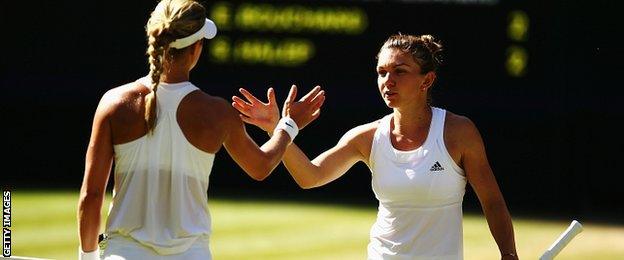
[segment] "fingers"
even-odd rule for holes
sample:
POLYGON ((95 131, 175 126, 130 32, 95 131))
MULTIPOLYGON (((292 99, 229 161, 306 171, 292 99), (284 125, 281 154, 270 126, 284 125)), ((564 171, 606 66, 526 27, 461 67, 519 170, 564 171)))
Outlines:
POLYGON ((243 88, 239 88, 239 92, 252 104, 259 103, 263 103, 259 100, 249 92, 243 88))
POLYGON ((312 120, 318 119, 317 118, 320 116, 321 110, 320 108, 318 109, 313 113, 312 114, 312 120))
POLYGON ((269 88, 267 91, 267 94, 268 104, 276 104, 276 99, 275 92, 273 88, 269 88))
POLYGON ((321 106, 325 99, 325 95, 324 97, 325 92, 322 90, 320 91, 318 91, 318 92, 310 101, 313 107, 313 109, 317 109, 321 106))
POLYGON ((297 93, 297 89, 296 85, 292 85, 287 98, 285 102, 286 103, 290 103, 294 101, 296 97, 297 93))
POLYGON ((311 98, 315 96, 321 91, 321 87, 319 86, 317 86, 315 87, 303 97, 299 100, 302 102, 308 102, 311 98))
POLYGON ((252 104, 249 103, 237 96, 233 96, 232 99, 234 102, 243 107, 247 108, 252 107, 252 104))
POLYGON ((232 106, 241 113, 247 116, 250 116, 250 111, 251 105, 247 103, 243 100, 240 98, 236 96, 234 96, 232 97, 233 103, 232 101, 232 106))

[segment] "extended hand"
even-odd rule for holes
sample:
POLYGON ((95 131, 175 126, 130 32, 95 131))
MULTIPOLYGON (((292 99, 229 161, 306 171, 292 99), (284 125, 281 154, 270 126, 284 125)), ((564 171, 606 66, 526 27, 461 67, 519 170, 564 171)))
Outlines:
POLYGON ((234 108, 238 110, 241 114, 240 116, 243 121, 249 124, 255 125, 267 132, 271 133, 274 129, 280 118, 279 112, 273 88, 269 88, 267 91, 267 96, 268 102, 266 103, 262 102, 246 90, 240 87, 239 92, 246 98, 247 102, 237 96, 232 97, 233 102, 232 104, 234 108))
POLYGON ((298 101, 294 101, 297 94, 297 89, 296 85, 292 85, 288 97, 285 102, 282 112, 282 117, 290 116, 295 121, 301 130, 320 115, 320 108, 325 100, 324 91, 318 85, 298 101))
MULTIPOLYGON (((261 101, 245 89, 241 88, 238 91, 245 97, 246 101, 236 96, 231 97, 233 101, 232 106, 241 113, 240 117, 244 122, 255 125, 267 132, 272 133, 279 120, 280 117, 273 88, 269 88, 267 92, 267 104, 261 101)), ((325 100, 324 91, 318 86, 313 89, 298 101, 294 101, 297 94, 297 89, 294 84, 290 90, 289 95, 284 104, 282 116, 290 116, 297 124, 301 130, 312 121, 316 119, 320 114, 320 108, 325 100)))

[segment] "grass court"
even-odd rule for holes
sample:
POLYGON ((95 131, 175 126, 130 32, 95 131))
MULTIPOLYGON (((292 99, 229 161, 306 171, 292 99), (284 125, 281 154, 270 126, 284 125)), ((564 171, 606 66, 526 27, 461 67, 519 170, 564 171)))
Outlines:
MULTIPOLYGON (((212 218, 213 234, 211 238, 211 249, 215 260, 241 259, 302 259, 341 259, 365 259, 369 230, 375 219, 377 208, 334 205, 305 202, 300 203, 290 202, 216 199, 210 197, 209 201, 212 218)), ((78 236, 76 220, 77 192, 47 191, 17 191, 12 191, 12 255, 54 259, 73 259, 77 258, 78 236)), ((584 229, 555 259, 601 260, 624 259, 624 226, 586 223, 581 219, 584 229)), ((537 259, 567 227, 571 221, 550 221, 520 218, 513 218, 518 250, 521 259, 537 259)), ((464 247, 465 259, 500 259, 496 246, 482 215, 464 214, 464 247)), ((102 211, 105 217, 110 199, 108 196, 102 211)))

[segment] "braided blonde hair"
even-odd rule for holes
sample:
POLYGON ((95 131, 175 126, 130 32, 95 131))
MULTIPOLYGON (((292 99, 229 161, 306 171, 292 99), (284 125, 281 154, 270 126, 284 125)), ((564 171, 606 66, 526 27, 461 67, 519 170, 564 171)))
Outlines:
POLYGON ((184 50, 170 49, 169 44, 177 39, 188 36, 196 32, 203 26, 206 16, 205 8, 199 3, 193 0, 162 0, 158 4, 148 20, 146 27, 148 42, 147 54, 150 67, 150 75, 152 82, 150 87, 151 91, 145 98, 145 121, 147 125, 148 132, 151 133, 156 124, 157 106, 157 88, 161 80, 161 76, 170 63, 173 58, 184 50))

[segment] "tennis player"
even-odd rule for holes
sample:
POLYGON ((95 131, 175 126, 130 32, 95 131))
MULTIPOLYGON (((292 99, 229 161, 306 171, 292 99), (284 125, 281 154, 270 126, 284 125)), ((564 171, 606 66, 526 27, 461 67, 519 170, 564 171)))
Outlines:
MULTIPOLYGON (((436 80, 437 70, 441 63, 442 45, 430 35, 398 35, 390 36, 382 46, 377 56, 378 61, 376 66, 378 90, 385 103, 394 112, 376 121, 355 127, 346 133, 334 147, 324 152, 311 161, 296 145, 289 146, 283 159, 284 164, 296 182, 304 189, 322 186, 340 177, 357 162, 361 161, 367 164, 372 173, 372 188, 379 202, 377 219, 371 229, 368 250, 368 259, 463 259, 462 204, 466 184, 469 183, 477 194, 492 234, 499 248, 501 259, 517 259, 511 218, 488 161, 480 133, 469 118, 430 105, 430 90, 436 80)), ((233 99, 236 108, 244 115, 250 116, 244 121, 258 126, 269 133, 274 128, 280 116, 273 112, 275 108, 253 105, 259 102, 248 102, 253 96, 245 91, 241 91, 247 101, 237 97, 233 99)))
MULTIPOLYGON (((108 91, 102 98, 95 113, 90 141, 86 155, 85 171, 77 212, 80 242, 79 259, 100 259, 98 240, 101 219, 100 213, 111 168, 114 164, 114 182, 113 199, 106 224, 107 246, 103 253, 103 259, 211 259, 209 241, 211 222, 207 204, 209 178, 215 155, 223 145, 234 160, 252 179, 263 180, 279 164, 286 148, 296 136, 299 130, 318 117, 318 111, 324 100, 324 92, 317 86, 299 102, 291 102, 296 97, 296 87, 292 88, 286 102, 291 103, 285 116, 275 128, 274 134, 261 148, 247 135, 244 124, 236 110, 224 99, 206 94, 189 81, 189 75, 200 57, 203 40, 213 38, 217 31, 215 24, 206 18, 205 8, 197 2, 190 0, 163 0, 156 6, 146 26, 150 69, 148 76, 108 91)), ((275 101, 274 91, 270 88, 268 95, 271 106, 275 101)))

